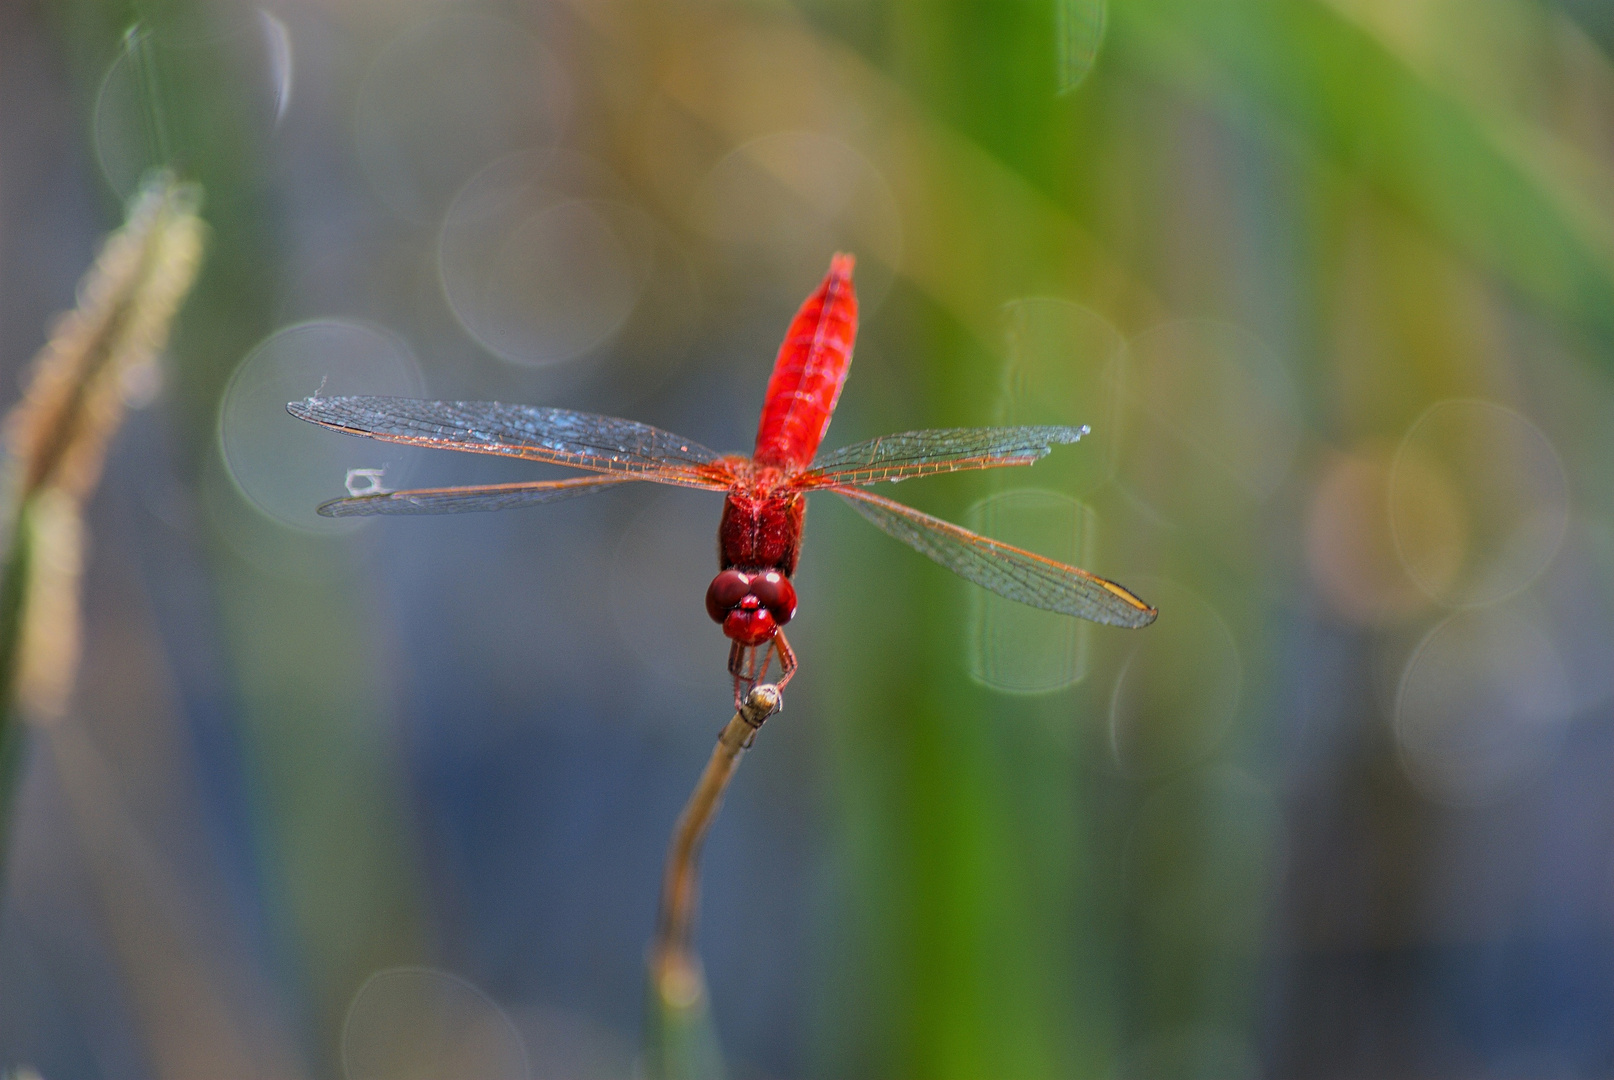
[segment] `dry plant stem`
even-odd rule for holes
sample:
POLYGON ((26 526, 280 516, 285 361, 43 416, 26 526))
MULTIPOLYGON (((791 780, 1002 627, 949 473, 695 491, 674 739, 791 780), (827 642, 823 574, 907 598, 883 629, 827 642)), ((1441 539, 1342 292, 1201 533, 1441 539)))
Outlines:
POLYGON ((665 868, 656 937, 651 952, 652 982, 665 1005, 688 1009, 703 994, 699 963, 692 944, 692 928, 698 901, 698 863, 702 842, 721 804, 722 796, 743 755, 767 717, 780 707, 779 690, 769 683, 755 687, 722 731, 706 767, 674 829, 665 868))
POLYGON ((26 584, 29 577, 33 553, 32 532, 28 518, 28 509, 25 505, 19 509, 13 538, 0 572, 0 885, 3 885, 9 846, 9 819, 14 790, 21 772, 25 747, 22 726, 13 720, 10 703, 14 696, 21 650, 20 645, 26 601, 26 584))
POLYGON ((200 190, 159 173, 150 178, 130 205, 127 223, 109 237, 80 287, 78 306, 58 320, 34 365, 25 393, 0 428, 7 456, 0 488, 0 608, 0 871, 25 740, 22 718, 46 724, 65 714, 79 660, 78 592, 81 563, 82 506, 97 485, 108 446, 123 416, 126 379, 143 366, 155 363, 166 342, 171 321, 189 289, 201 257, 205 228, 198 214, 200 190))

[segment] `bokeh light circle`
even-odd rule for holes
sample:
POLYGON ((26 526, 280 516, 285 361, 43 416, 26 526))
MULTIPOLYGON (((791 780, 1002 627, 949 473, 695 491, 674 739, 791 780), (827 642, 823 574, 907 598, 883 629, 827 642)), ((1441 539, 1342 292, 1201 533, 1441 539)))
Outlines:
MULTIPOLYGON (((1383 626, 1409 618, 1431 606, 1431 596, 1410 577, 1398 552, 1390 521, 1390 479, 1397 455, 1393 445, 1371 441, 1325 461, 1312 494, 1305 527, 1306 558, 1313 579, 1335 612, 1360 625, 1383 626)), ((1444 473, 1420 453, 1409 452, 1400 461, 1400 480, 1406 494, 1417 499, 1418 515, 1403 524, 1421 549, 1431 553, 1424 567, 1433 580, 1449 582, 1459 568, 1466 542, 1464 517, 1444 473)))
MULTIPOLYGON (((996 595, 984 589, 970 589, 972 613, 967 659, 968 671, 977 682, 1001 692, 1027 695, 1047 693, 1073 685, 1086 674, 1090 623, 1057 613, 1040 610, 996 595)), ((1078 566, 1088 561, 1093 549, 1097 515, 1062 491, 1020 489, 995 494, 972 505, 965 519, 968 526, 984 535, 1078 566)))
POLYGON ((149 130, 147 92, 143 86, 133 50, 126 46, 111 63, 98 89, 92 120, 92 144, 103 178, 119 197, 126 200, 137 190, 141 176, 148 170, 157 166, 161 157, 149 130))
POLYGON ((342 1031, 342 1059, 346 1080, 527 1080, 530 1062, 520 1034, 506 1013, 486 994, 464 979, 431 968, 397 968, 376 972, 361 987, 349 1005, 342 1031))
POLYGON ((725 155, 702 180, 693 198, 692 217, 699 230, 743 257, 767 266, 795 294, 805 295, 821 280, 833 251, 848 251, 858 255, 857 279, 860 305, 865 312, 877 306, 891 287, 901 256, 901 214, 888 182, 868 158, 843 141, 812 131, 783 131, 750 140, 725 155))
POLYGON ((550 145, 559 137, 570 108, 570 87, 558 63, 535 36, 509 22, 481 14, 459 13, 440 16, 411 27, 383 51, 366 75, 358 93, 357 138, 360 162, 375 192, 395 211, 412 222, 434 222, 469 176, 493 160, 512 151, 550 145))
POLYGON ((643 212, 611 195, 621 191, 620 183, 582 154, 556 151, 513 154, 484 169, 456 195, 444 221, 439 244, 439 272, 446 300, 465 330, 489 351, 515 365, 538 366, 572 359, 598 348, 622 327, 634 309, 654 270, 655 225, 643 212))
POLYGON ((248 0, 217 0, 200 9, 189 0, 133 0, 129 7, 137 19, 136 28, 156 32, 169 44, 179 46, 207 45, 261 30, 261 19, 266 10, 248 0))
POLYGON ((272 94, 274 124, 278 125, 283 121, 290 107, 294 85, 294 58, 292 40, 289 28, 282 20, 265 10, 259 9, 258 14, 266 50, 272 94))
POLYGON ((91 119, 91 144, 104 180, 125 201, 137 191, 144 176, 155 167, 172 167, 194 173, 200 156, 216 149, 199 137, 199 125, 219 122, 212 112, 198 115, 196 102, 173 98, 173 86, 199 72, 228 71, 233 84, 228 122, 242 139, 265 143, 284 117, 291 101, 293 66, 292 38, 285 23, 267 12, 246 6, 219 5, 200 19, 187 10, 186 17, 156 17, 131 28, 98 86, 91 119))
POLYGON ((422 450, 338 435, 294 418, 285 411, 287 402, 309 396, 355 394, 420 397, 424 382, 413 354, 400 339, 380 329, 352 321, 320 320, 285 327, 266 338, 238 365, 223 396, 219 416, 220 448, 230 476, 252 504, 283 524, 306 530, 333 532, 350 530, 364 519, 330 520, 316 515, 319 503, 344 494, 344 481, 350 468, 384 468, 387 488, 404 487, 410 464, 422 450))
POLYGON ((1109 710, 1111 751, 1120 770, 1134 777, 1158 776, 1199 761, 1211 754, 1226 735, 1239 706, 1243 682, 1243 662, 1229 626, 1212 605, 1194 591, 1172 580, 1128 577, 1127 582, 1161 611, 1157 621, 1144 631, 1117 678, 1109 710))
POLYGON ((1121 425, 1118 408, 1127 349, 1125 337, 1106 319, 1086 307, 1059 298, 1031 297, 1010 301, 1003 306, 1006 351, 1000 422, 1010 425, 1042 425, 1087 426, 1090 432, 1077 445, 1061 449, 1035 466, 1044 485, 1081 496, 1102 487, 1114 476, 1121 425))
POLYGON ((1409 576, 1434 598, 1456 608, 1494 603, 1528 586, 1554 559, 1567 531, 1570 507, 1567 473, 1558 452, 1540 428, 1515 411, 1489 401, 1452 398, 1432 405, 1405 433, 1392 470, 1389 494, 1390 519, 1398 552, 1409 576), (1432 509, 1426 500, 1432 473, 1439 476, 1461 516, 1463 547, 1457 548, 1448 531, 1430 529, 1430 517, 1447 511, 1432 509))
POLYGON ((1255 335, 1236 325, 1200 320, 1183 320, 1157 326, 1131 342, 1122 379, 1119 480, 1137 501, 1158 517, 1175 523, 1200 522, 1218 526, 1270 497, 1287 476, 1301 436, 1298 391, 1279 358, 1255 335))
POLYGON ((1408 777, 1431 801, 1454 806, 1479 806, 1504 799, 1546 774, 1558 752, 1574 705, 1567 672, 1554 641, 1525 614, 1506 605, 1455 612, 1432 629, 1414 650, 1403 671, 1397 694, 1394 725, 1401 764, 1408 777))

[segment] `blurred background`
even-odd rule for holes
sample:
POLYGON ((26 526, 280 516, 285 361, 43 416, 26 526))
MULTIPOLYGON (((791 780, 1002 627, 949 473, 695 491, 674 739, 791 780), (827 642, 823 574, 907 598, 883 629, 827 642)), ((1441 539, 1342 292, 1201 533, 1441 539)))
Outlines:
POLYGON ((360 468, 396 487, 543 477, 545 468, 349 439, 293 421, 283 403, 321 391, 531 402, 632 417, 724 450, 747 450, 783 327, 839 249, 857 253, 862 337, 828 446, 925 426, 1087 422, 1093 435, 1027 470, 916 481, 902 500, 1121 580, 1161 610, 1147 631, 1093 628, 989 598, 817 495, 798 578, 800 675, 744 765, 707 846, 702 945, 718 1031, 735 1078, 1614 1077, 1614 8, 1588 0, 1036 0, 1009 3, 695 0, 13 0, 0 6, 0 363, 19 377, 144 172, 162 161, 205 186, 211 249, 169 352, 163 384, 139 392, 90 512, 84 669, 68 716, 33 732, 0 910, 0 1067, 57 1078, 629 1078, 640 1050, 644 961, 667 835, 730 709, 725 642, 703 613, 720 497, 642 485, 508 514, 330 523, 312 512, 360 468))

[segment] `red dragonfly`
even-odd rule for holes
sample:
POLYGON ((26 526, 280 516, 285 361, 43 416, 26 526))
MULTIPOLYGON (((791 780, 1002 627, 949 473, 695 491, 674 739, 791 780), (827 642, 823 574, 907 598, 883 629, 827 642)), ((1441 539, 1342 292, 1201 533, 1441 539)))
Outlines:
POLYGON ((456 513, 526 506, 582 495, 625 482, 646 481, 727 493, 718 533, 720 570, 706 592, 706 610, 731 641, 728 668, 734 679, 737 707, 777 654, 781 688, 796 671, 797 660, 781 629, 796 614, 797 598, 791 579, 797 565, 808 492, 832 490, 878 527, 955 573, 1008 599, 1110 625, 1139 628, 1153 622, 1158 612, 1122 586, 1082 570, 991 539, 864 490, 868 485, 945 472, 1031 464, 1059 444, 1076 443, 1089 429, 1055 426, 936 429, 883 436, 816 457, 847 375, 856 332, 857 304, 852 280, 853 256, 838 253, 821 285, 806 301, 788 329, 769 383, 752 455, 719 455, 691 440, 633 421, 567 410, 489 402, 446 402, 380 397, 313 397, 287 405, 291 415, 346 433, 399 443, 509 456, 578 468, 591 474, 562 480, 361 493, 320 505, 323 516, 456 513))

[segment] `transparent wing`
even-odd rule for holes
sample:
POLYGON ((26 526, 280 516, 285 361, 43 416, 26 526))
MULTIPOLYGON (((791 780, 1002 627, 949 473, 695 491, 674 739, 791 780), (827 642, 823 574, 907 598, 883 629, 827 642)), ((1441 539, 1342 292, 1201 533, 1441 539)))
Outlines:
POLYGON ((565 480, 379 492, 333 500, 318 506, 318 513, 327 517, 446 514, 498 510, 536 505, 594 493, 618 484, 642 479, 636 476, 588 476, 565 480))
POLYGON ((1054 445, 1075 443, 1088 433, 1087 427, 1015 427, 936 429, 888 435, 834 451, 815 460, 810 469, 794 480, 802 488, 857 486, 954 471, 1030 464, 1049 453, 1054 445))
POLYGON ((859 513, 879 528, 962 577, 1004 597, 1036 607, 1115 626, 1142 627, 1154 621, 1157 611, 1121 586, 1082 570, 982 536, 883 497, 854 489, 836 489, 859 513))
POLYGON ((306 398, 286 406, 293 416, 343 432, 393 442, 523 458, 596 471, 634 474, 635 478, 676 485, 709 488, 727 488, 731 472, 718 454, 685 438, 636 422, 574 411, 490 402, 449 402, 383 397, 306 398))

